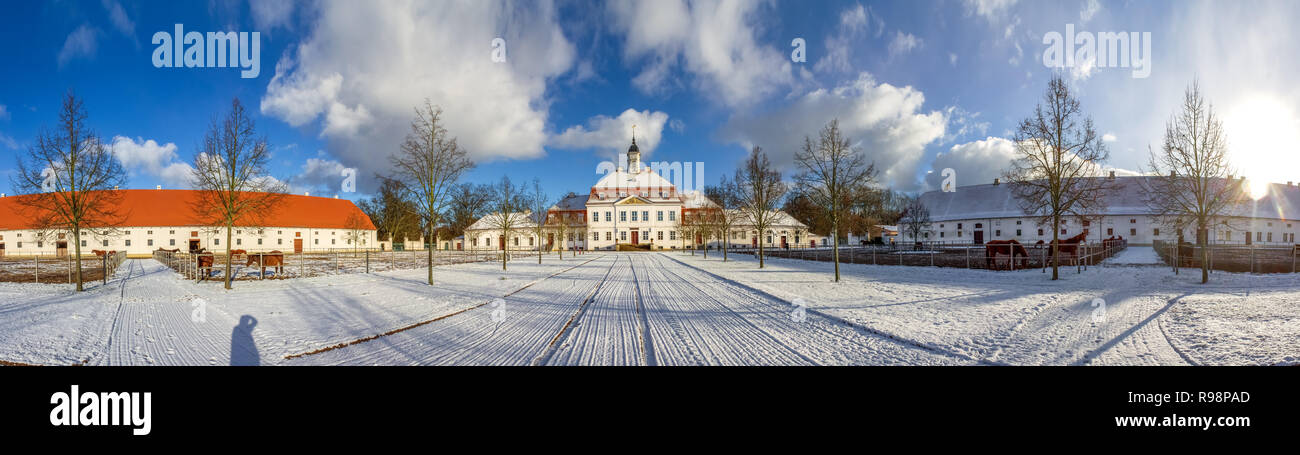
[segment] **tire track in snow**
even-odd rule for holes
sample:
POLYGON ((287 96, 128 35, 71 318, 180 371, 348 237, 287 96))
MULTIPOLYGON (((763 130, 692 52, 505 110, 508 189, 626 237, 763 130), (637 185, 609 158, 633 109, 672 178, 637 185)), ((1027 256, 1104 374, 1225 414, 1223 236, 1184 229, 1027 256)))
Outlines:
MULTIPOLYGON (((973 357, 957 351, 950 350, 940 346, 900 336, 811 308, 807 308, 806 313, 826 320, 830 322, 841 324, 852 329, 858 334, 869 339, 877 339, 909 349, 918 348, 933 354, 966 362, 993 365, 1002 365, 999 363, 973 357)), ((661 256, 687 267, 713 277, 717 280, 778 302, 787 301, 768 292, 722 276, 662 253, 661 256)))
MULTIPOLYGON (((403 327, 375 335, 333 345, 312 351, 284 356, 284 360, 288 360, 323 353, 374 340, 406 331, 435 322, 441 321, 482 307, 491 303, 494 299, 456 311, 403 327)), ((527 289, 537 284, 585 265, 589 263, 606 257, 602 255, 528 283, 522 287, 502 296, 502 298, 509 297, 527 289)))
POLYGON ((579 307, 555 336, 551 340, 547 347, 530 364, 535 366, 547 364, 561 344, 557 343, 563 339, 567 340, 566 335, 570 333, 570 329, 574 327, 574 323, 585 314, 585 310, 602 288, 617 265, 618 261, 616 258, 601 280, 586 297, 579 306, 579 307))

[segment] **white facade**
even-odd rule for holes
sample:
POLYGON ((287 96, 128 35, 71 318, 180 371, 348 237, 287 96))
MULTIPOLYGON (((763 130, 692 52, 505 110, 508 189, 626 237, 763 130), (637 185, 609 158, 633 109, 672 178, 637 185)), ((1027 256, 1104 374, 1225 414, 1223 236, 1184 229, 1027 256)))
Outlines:
MULTIPOLYGON (((1014 239, 1022 243, 1050 242, 1053 238, 1050 222, 1040 225, 1037 218, 1024 215, 1011 194, 1008 185, 991 184, 960 187, 954 192, 931 191, 922 195, 921 200, 930 209, 932 222, 917 240, 904 231, 899 241, 918 240, 951 243, 980 243, 989 241, 1014 239)), ((1180 233, 1171 220, 1154 216, 1143 200, 1142 177, 1116 177, 1116 191, 1106 199, 1107 205, 1097 214, 1084 219, 1076 217, 1063 219, 1057 237, 1065 239, 1087 231, 1086 242, 1096 242, 1113 237, 1121 237, 1133 244, 1149 244, 1155 241, 1178 241, 1180 233)), ((1294 244, 1300 231, 1300 186, 1274 184, 1266 197, 1230 211, 1227 216, 1213 221, 1208 240, 1213 243, 1294 244)), ((1187 242, 1196 242, 1194 227, 1183 228, 1182 237, 1187 242)))

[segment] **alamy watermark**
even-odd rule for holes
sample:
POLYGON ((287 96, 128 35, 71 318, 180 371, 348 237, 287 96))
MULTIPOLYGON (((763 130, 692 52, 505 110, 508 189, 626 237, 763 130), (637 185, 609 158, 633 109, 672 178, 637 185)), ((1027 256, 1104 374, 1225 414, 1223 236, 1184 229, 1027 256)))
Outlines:
POLYGON ((1054 31, 1044 34, 1042 43, 1047 45, 1042 58, 1043 64, 1050 68, 1070 68, 1083 67, 1089 70, 1093 68, 1133 68, 1131 74, 1133 78, 1145 78, 1150 75, 1152 59, 1151 52, 1151 32, 1100 32, 1095 34, 1087 31, 1075 32, 1075 24, 1067 24, 1064 35, 1054 31))
POLYGON ((256 78, 260 75, 260 32, 209 32, 205 34, 197 31, 185 32, 183 24, 175 24, 174 34, 164 31, 155 32, 151 43, 157 46, 152 55, 153 65, 157 68, 241 68, 240 76, 247 79, 256 78))

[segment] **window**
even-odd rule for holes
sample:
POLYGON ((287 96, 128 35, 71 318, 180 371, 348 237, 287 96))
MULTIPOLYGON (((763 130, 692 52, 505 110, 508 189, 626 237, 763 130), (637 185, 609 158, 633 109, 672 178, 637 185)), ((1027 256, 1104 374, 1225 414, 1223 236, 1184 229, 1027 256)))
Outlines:
POLYGON ((605 214, 605 221, 607 222, 611 222, 612 220, 612 214, 610 211, 606 211, 605 214))
POLYGON ((607 232, 609 231, 605 232, 605 240, 608 241, 612 240, 612 236, 611 232, 607 232))
POLYGON ((263 241, 260 237, 258 240, 257 238, 257 245, 262 245, 263 241))
MULTIPOLYGON (((1017 229, 1015 235, 1018 237, 1022 235, 1022 231, 1021 229, 1017 229)), ((927 236, 928 238, 928 235, 927 236)))
POLYGON ((315 245, 319 245, 319 239, 314 239, 314 243, 315 245))
POLYGON ((173 230, 169 230, 169 234, 175 235, 175 231, 173 230))
POLYGON ((1130 229, 1130 235, 1132 236, 1136 236, 1136 231, 1138 231, 1134 228, 1132 229, 1130 229))
POLYGON ((669 211, 668 213, 670 222, 671 221, 675 221, 676 217, 675 215, 676 213, 675 209, 674 211, 669 211))
POLYGON ((216 239, 214 239, 214 245, 219 245, 220 243, 220 239, 218 238, 216 239))
POLYGON ((995 236, 1000 237, 1001 235, 1001 231, 999 230, 995 230, 995 236))
POLYGON ((620 234, 620 240, 627 240, 627 233, 626 231, 622 231, 618 234, 620 234))
POLYGON ((649 221, 649 212, 648 210, 646 211, 642 211, 642 220, 645 221, 649 221))
POLYGON ((23 244, 22 244, 21 240, 20 242, 17 242, 17 248, 21 249, 23 244))
POLYGON ((282 245, 283 243, 283 239, 277 239, 277 245, 282 245))
POLYGON ((982 223, 976 223, 975 226, 976 229, 981 229, 982 227, 982 223))
MULTIPOLYGON (((657 234, 657 240, 663 240, 663 231, 658 231, 657 234)), ((662 213, 661 211, 660 213, 662 213)))
MULTIPOLYGON (((86 240, 82 240, 81 242, 81 246, 83 247, 87 247, 87 242, 86 240)), ((21 242, 19 242, 19 248, 21 248, 21 242)))
POLYGON ((151 230, 147 230, 147 235, 152 235, 153 231, 151 230))
POLYGON ((1017 220, 1016 223, 1016 225, 1021 225, 1022 223, 1022 221, 1021 220, 1017 220))
MULTIPOLYGON (((517 236, 513 238, 513 242, 514 246, 519 246, 520 244, 519 237, 517 236)), ((531 242, 531 237, 530 240, 531 242)))
POLYGON ((626 211, 620 211, 619 220, 621 222, 626 222, 626 211))
POLYGON ((664 220, 663 211, 658 211, 657 213, 657 217, 656 221, 662 221, 664 220))
POLYGON ((534 239, 533 237, 529 237, 529 240, 528 245, 530 246, 534 246, 534 239))
POLYGON ((1067 235, 1067 229, 1061 229, 1061 235, 1067 235))
MULTIPOLYGON (((670 230, 669 235, 670 240, 676 240, 677 234, 676 236, 677 232, 675 231, 671 231, 670 230)), ((670 211, 669 214, 674 213, 670 211)))
POLYGON ((1107 228, 1106 235, 1109 236, 1113 236, 1113 228, 1107 228))
POLYGON ((128 246, 127 247, 131 246, 131 240, 126 238, 124 246, 128 246))
POLYGON ((147 242, 147 246, 153 246, 153 239, 148 239, 147 242))
POLYGON ((940 233, 939 231, 940 237, 940 238, 944 238, 945 237, 945 233, 941 231, 940 233))
POLYGON ((242 245, 242 239, 236 238, 236 245, 242 245))
POLYGON ((1037 231, 1037 235, 1039 236, 1043 236, 1044 234, 1044 230, 1041 228, 1040 227, 1037 231))
POLYGON ((1256 232, 1256 237, 1255 239, 1257 242, 1262 240, 1262 232, 1256 232))
MULTIPOLYGON (((43 248, 43 241, 38 241, 37 247, 39 248, 43 248)), ((129 243, 128 244, 129 246, 129 243)))
POLYGON ((594 241, 598 241, 599 239, 599 233, 597 232, 592 232, 592 240, 594 241))
POLYGON ((1158 228, 1154 228, 1156 229, 1153 229, 1153 236, 1158 236, 1160 235, 1160 231, 1158 228))
POLYGON ((1272 242, 1273 240, 1273 234, 1274 233, 1270 232, 1268 233, 1267 234, 1267 242, 1272 242))
POLYGON ((102 245, 106 247, 109 246, 109 241, 107 240, 103 240, 102 245))
POLYGON ((175 239, 169 239, 169 246, 175 246, 175 239))
POLYGON ((957 223, 957 229, 960 230, 962 229, 962 223, 957 223))
POLYGON ((632 221, 638 221, 638 212, 636 211, 632 211, 632 221))
POLYGON ((1130 224, 1134 224, 1136 223, 1136 219, 1130 219, 1130 224))

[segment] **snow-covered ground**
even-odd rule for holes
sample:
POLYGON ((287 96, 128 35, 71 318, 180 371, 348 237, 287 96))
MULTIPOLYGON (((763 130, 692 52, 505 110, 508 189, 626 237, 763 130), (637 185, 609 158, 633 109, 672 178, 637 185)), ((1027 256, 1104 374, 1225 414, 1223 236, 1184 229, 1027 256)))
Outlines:
POLYGON ((1129 247, 1112 257, 1105 260, 1105 264, 1114 265, 1128 265, 1149 266, 1163 265, 1163 262, 1153 248, 1149 246, 1143 246, 1135 245, 1129 247))
POLYGON ((1300 277, 1215 273, 1209 286, 1197 284, 1199 273, 1174 274, 1165 267, 1096 266, 1079 275, 1067 268, 1056 283, 1037 270, 1010 272, 920 267, 841 265, 843 281, 831 282, 831 263, 769 258, 764 270, 748 255, 702 257, 676 252, 595 254, 512 261, 507 272, 491 261, 435 267, 435 287, 424 284, 425 270, 403 270, 286 280, 239 282, 228 292, 217 283, 192 283, 152 259, 128 260, 110 283, 77 295, 69 285, 0 283, 0 362, 37 364, 144 365, 311 364, 588 365, 1095 364, 1286 364, 1300 362, 1300 277))

